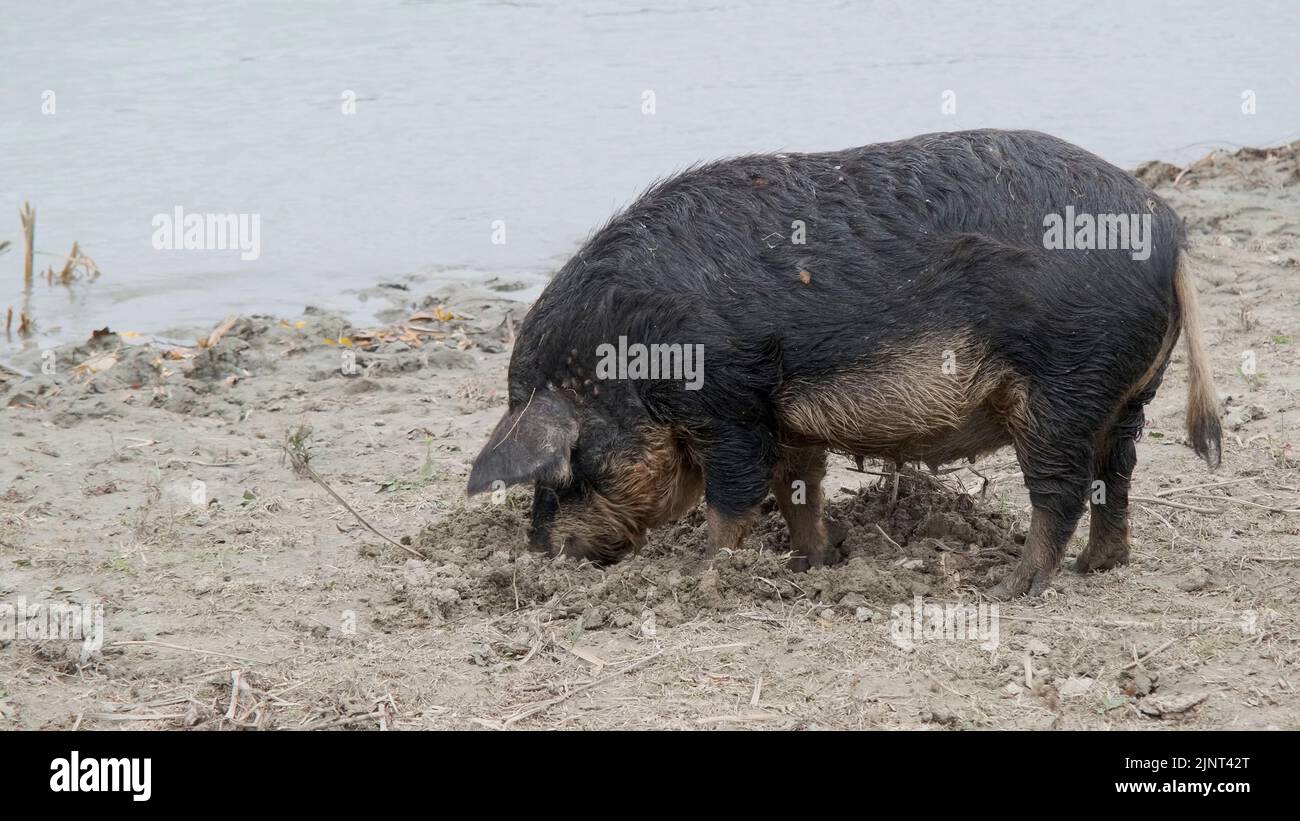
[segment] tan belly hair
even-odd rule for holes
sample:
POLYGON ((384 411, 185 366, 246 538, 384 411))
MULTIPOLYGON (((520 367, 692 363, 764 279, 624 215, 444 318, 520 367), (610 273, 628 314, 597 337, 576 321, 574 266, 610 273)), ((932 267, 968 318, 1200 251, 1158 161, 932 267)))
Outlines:
POLYGON ((917 461, 935 465, 977 457, 1010 443, 1030 424, 1024 380, 993 357, 967 332, 921 337, 903 348, 880 351, 870 364, 849 367, 830 377, 816 381, 793 380, 783 385, 778 395, 778 413, 786 435, 792 442, 825 447, 850 454, 906 462, 917 461))

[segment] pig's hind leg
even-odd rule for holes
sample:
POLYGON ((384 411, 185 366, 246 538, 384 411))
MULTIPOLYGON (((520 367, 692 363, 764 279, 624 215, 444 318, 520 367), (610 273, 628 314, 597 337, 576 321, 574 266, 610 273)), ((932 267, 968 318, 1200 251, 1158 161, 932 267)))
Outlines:
POLYGON ((1130 557, 1128 518, 1129 503, 1128 497, 1132 474, 1137 461, 1135 444, 1145 425, 1144 400, 1139 398, 1128 406, 1110 431, 1099 442, 1093 484, 1089 496, 1091 504, 1090 513, 1089 538, 1087 545, 1074 562, 1073 569, 1081 573, 1105 570, 1127 563, 1130 557))
POLYGON ((1086 421, 1078 418, 1069 404, 1058 399, 1055 409, 1046 401, 1040 402, 1030 423, 1023 417, 1011 426, 1017 457, 1024 475, 1032 504, 1031 521, 1020 561, 1004 579, 989 592, 991 596, 1000 600, 1023 595, 1038 596, 1047 588, 1061 561, 1067 544, 1082 514, 1093 467, 1093 436, 1086 421))
POLYGON ((791 570, 802 571, 825 563, 829 539, 823 512, 822 480, 826 471, 826 453, 823 448, 785 448, 773 472, 771 490, 789 530, 791 547, 793 554, 790 564, 791 570))

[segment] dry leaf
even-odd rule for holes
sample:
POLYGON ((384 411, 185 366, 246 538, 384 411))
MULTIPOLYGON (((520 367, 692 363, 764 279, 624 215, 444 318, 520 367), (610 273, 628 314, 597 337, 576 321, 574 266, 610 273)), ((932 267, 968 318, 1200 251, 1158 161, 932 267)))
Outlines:
POLYGON ((73 368, 73 372, 79 375, 93 375, 107 370, 118 362, 118 350, 98 353, 73 368))
POLYGON ((1161 696, 1151 696, 1141 700, 1137 705, 1139 710, 1146 715, 1157 718, 1178 715, 1189 711, 1203 702, 1209 697, 1207 693, 1200 694, 1173 694, 1161 696))
POLYGON ((580 647, 570 647, 570 652, 577 657, 591 664, 596 668, 595 672, 599 672, 602 668, 608 664, 608 661, 591 651, 580 647))

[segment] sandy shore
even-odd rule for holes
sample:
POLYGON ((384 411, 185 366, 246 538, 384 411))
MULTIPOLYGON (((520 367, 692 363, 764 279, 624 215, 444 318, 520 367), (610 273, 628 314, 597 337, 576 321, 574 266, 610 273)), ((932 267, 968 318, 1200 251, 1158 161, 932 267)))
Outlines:
POLYGON ((188 335, 142 343, 108 333, 56 350, 51 375, 37 354, 15 363, 31 376, 0 371, 4 432, 0 465, 0 601, 103 603, 104 645, 84 658, 79 642, 0 640, 0 728, 138 727, 151 728, 415 727, 1096 728, 1117 727, 1300 728, 1300 187, 1300 142, 1287 147, 1213 155, 1187 169, 1150 163, 1138 171, 1188 220, 1205 330, 1225 415, 1224 465, 1211 475, 1183 442, 1186 365, 1181 343, 1149 416, 1134 486, 1134 562, 1118 571, 1082 577, 1063 570, 1045 598, 1001 604, 997 647, 964 640, 899 642, 893 608, 916 600, 972 603, 1005 570, 1022 537, 1029 510, 1011 450, 938 478, 906 475, 897 502, 845 459, 835 459, 827 483, 832 515, 848 533, 837 565, 799 576, 784 569, 785 534, 773 512, 741 553, 702 563, 700 512, 657 532, 640 556, 606 570, 522 553, 526 491, 497 504, 462 496, 468 465, 501 412, 513 325, 526 309, 505 282, 424 292, 418 279, 372 289, 392 304, 382 328, 353 328, 343 317, 308 309, 300 318, 240 317, 188 335), (310 468, 395 545, 373 534, 317 483, 292 470, 282 444, 306 425, 310 468))

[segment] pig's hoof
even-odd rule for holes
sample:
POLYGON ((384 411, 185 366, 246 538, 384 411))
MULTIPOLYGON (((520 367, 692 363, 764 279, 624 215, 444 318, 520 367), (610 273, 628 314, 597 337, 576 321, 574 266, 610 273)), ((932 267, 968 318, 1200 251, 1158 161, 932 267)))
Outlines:
POLYGON ((1034 571, 1026 568, 1022 565, 1017 565, 1006 577, 989 591, 989 597, 998 600, 1005 601, 1021 596, 1038 597, 1048 588, 1052 574, 1043 570, 1034 571))
POLYGON ((1090 544, 1081 552, 1072 565, 1074 571, 1080 573, 1086 573, 1109 570, 1118 566, 1126 564, 1130 561, 1130 552, 1128 544, 1116 545, 1090 544))
POLYGON ((789 569, 794 572, 805 572, 811 568, 825 565, 825 555, 823 551, 800 551, 796 550, 794 555, 791 558, 788 565, 789 569))

